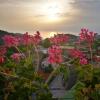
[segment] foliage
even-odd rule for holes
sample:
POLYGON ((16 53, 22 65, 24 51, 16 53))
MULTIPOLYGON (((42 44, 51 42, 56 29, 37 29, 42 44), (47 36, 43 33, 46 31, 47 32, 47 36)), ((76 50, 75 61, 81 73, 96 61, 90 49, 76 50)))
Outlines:
POLYGON ((57 69, 57 73, 60 74, 64 75, 63 76, 63 80, 66 81, 67 81, 70 73, 69 69, 65 64, 61 64, 59 68, 57 69))
POLYGON ((47 48, 51 46, 50 42, 48 38, 47 38, 43 40, 41 45, 45 48, 47 48))
MULTIPOLYGON (((1 61, 3 62, 0 62, 0 96, 1 100, 32 100, 32 94, 35 93, 36 95, 36 100, 43 100, 44 97, 51 100, 52 95, 51 94, 49 91, 48 86, 45 85, 44 82, 43 78, 39 75, 37 74, 38 70, 39 62, 40 57, 39 59, 38 45, 41 40, 41 38, 39 32, 33 36, 27 33, 20 37, 13 36, 9 35, 4 36, 3 38, 5 45, 3 48, 5 48, 6 52, 2 51, 2 54, 0 50, 0 58, 1 57, 5 59, 1 61), (35 59, 33 58, 37 58, 37 60, 35 59)), ((0 49, 1 50, 2 50, 1 48, 0 49)))
MULTIPOLYGON (((5 44, 0 46, 0 99, 3 100, 32 100, 32 96, 33 97, 37 100, 44 100, 44 99, 48 100, 52 100, 52 96, 47 85, 51 80, 54 77, 59 74, 63 76, 63 80, 66 81, 68 80, 70 74, 72 74, 71 72, 75 71, 77 77, 77 81, 74 87, 70 90, 69 94, 73 93, 72 94, 76 100, 82 100, 80 99, 87 100, 99 100, 100 96, 100 68, 94 66, 93 59, 93 48, 97 49, 99 45, 99 41, 94 41, 95 39, 95 33, 93 32, 88 31, 88 29, 82 29, 80 33, 80 36, 78 41, 76 41, 77 45, 82 46, 80 45, 86 46, 84 45, 88 46, 89 51, 90 55, 90 60, 89 57, 83 51, 77 48, 75 49, 71 49, 63 50, 62 45, 68 42, 69 38, 70 37, 65 34, 60 34, 54 35, 54 37, 49 38, 42 42, 42 37, 40 36, 40 32, 38 31, 33 35, 29 35, 27 31, 24 35, 16 36, 18 35, 10 35, 8 34, 3 36, 1 41, 5 44), (45 68, 45 72, 50 71, 51 73, 47 80, 46 81, 38 74, 40 65, 40 61, 42 54, 41 55, 39 51, 40 45, 41 42, 41 45, 48 49, 48 54, 47 58, 49 67, 48 66, 46 70, 45 68), (67 54, 69 53, 69 55, 65 55, 64 54, 67 50, 67 54), (66 61, 66 58, 68 60, 70 61, 66 61), (52 67, 49 66, 53 65, 52 67)), ((100 62, 96 62, 94 63, 98 63, 100 62)))
POLYGON ((53 70, 52 65, 50 63, 49 65, 43 68, 42 68, 45 73, 51 73, 53 70))
MULTIPOLYGON (((78 80, 84 84, 84 86, 79 89, 76 87, 74 95, 76 100, 81 100, 79 99, 86 100, 99 100, 100 96, 100 87, 99 89, 100 80, 99 75, 100 77, 100 68, 93 65, 93 62, 91 63, 92 62, 88 60, 88 64, 82 64, 78 62, 80 62, 77 56, 73 62, 72 62, 75 67, 75 71, 77 72, 77 80, 78 80)), ((92 57, 93 57, 92 48, 91 48, 94 44, 93 45, 94 41, 93 42, 94 38, 95 37, 91 37, 91 39, 87 36, 86 37, 85 39, 84 34, 85 36, 86 34, 88 35, 91 33, 87 34, 88 31, 88 29, 86 33, 81 33, 81 35, 84 35, 80 37, 82 38, 80 39, 84 39, 82 40, 87 39, 85 40, 89 43, 87 44, 92 46, 90 46, 90 50, 91 60, 93 60, 92 57), (89 38, 90 40, 88 40, 89 38)), ((78 56, 79 54, 79 53, 75 55, 75 54, 73 55, 78 56)), ((90 36, 92 36, 91 34, 90 36)))

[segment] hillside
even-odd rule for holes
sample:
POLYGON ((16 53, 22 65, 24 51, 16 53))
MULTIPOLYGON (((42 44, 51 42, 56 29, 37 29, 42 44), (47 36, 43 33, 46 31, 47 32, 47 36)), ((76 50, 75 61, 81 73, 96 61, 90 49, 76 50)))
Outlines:
POLYGON ((4 35, 22 35, 19 33, 11 33, 6 31, 0 30, 0 45, 3 43, 2 38, 4 35))
POLYGON ((5 35, 22 35, 19 33, 13 33, 2 30, 0 30, 0 37, 4 36, 5 35))

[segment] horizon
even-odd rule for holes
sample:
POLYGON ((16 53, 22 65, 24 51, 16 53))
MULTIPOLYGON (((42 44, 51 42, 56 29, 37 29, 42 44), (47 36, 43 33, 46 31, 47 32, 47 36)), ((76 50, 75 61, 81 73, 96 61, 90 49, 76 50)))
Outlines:
POLYGON ((47 37, 56 33, 68 33, 76 35, 80 34, 79 33, 81 28, 87 28, 91 31, 93 31, 100 34, 100 27, 99 29, 100 19, 99 21, 100 15, 99 11, 100 7, 100 0, 61 0, 63 1, 57 0, 35 0, 0 0, 0 29, 3 30, 14 33, 23 33, 27 32, 32 33, 38 30, 42 33, 43 37, 47 37))
MULTIPOLYGON (((42 33, 44 32, 39 31, 43 39, 52 37, 57 34, 69 34, 77 36, 79 36, 79 34, 70 33, 66 32, 65 33, 61 32, 48 32, 48 34, 42 33), (45 35, 44 36, 44 34, 45 34, 45 35)), ((25 31, 24 33, 18 32, 13 32, 6 30, 4 30, 0 29, 0 31, 3 31, 14 34, 22 34, 26 33, 25 31)), ((30 35, 35 34, 37 32, 35 31, 33 32, 28 32, 30 35)), ((38 31, 38 30, 37 29, 37 31, 38 31)))

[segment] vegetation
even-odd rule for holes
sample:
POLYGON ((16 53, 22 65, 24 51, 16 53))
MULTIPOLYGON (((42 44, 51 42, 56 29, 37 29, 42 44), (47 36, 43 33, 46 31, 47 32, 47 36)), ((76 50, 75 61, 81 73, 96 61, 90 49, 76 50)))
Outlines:
POLYGON ((96 34, 86 29, 82 29, 79 35, 79 37, 73 37, 73 40, 70 40, 70 35, 62 34, 58 34, 53 37, 44 40, 43 41, 41 35, 40 37, 40 33, 38 30, 35 35, 30 35, 26 33, 22 35, 18 34, 13 35, 10 33, 6 33, 8 34, 4 35, 5 33, 4 31, 0 31, 2 32, 1 36, 0 55, 0 99, 3 100, 30 100, 34 99, 39 100, 52 100, 52 96, 49 89, 48 85, 52 80, 55 77, 59 74, 63 76, 64 85, 65 84, 67 84, 71 74, 76 74, 76 80, 73 87, 72 86, 70 90, 70 94, 72 93, 74 99, 79 100, 83 99, 84 100, 99 100, 100 96, 100 67, 100 55, 98 51, 99 51, 99 44, 100 40, 98 38, 96 41, 95 36, 96 34), (38 51, 42 48, 40 47, 48 49, 47 50, 47 54, 46 55, 48 66, 43 69, 40 68, 41 62, 41 56, 44 56, 41 51, 38 51), (61 47, 68 44, 68 45, 72 42, 73 42, 76 41, 75 43, 80 47, 80 46, 82 46, 87 48, 85 50, 89 51, 88 54, 89 56, 83 51, 84 49, 77 48, 64 50, 65 49, 61 47), (40 69, 44 71, 42 72, 45 73, 49 72, 49 76, 45 79, 43 75, 41 75, 40 70, 40 69))

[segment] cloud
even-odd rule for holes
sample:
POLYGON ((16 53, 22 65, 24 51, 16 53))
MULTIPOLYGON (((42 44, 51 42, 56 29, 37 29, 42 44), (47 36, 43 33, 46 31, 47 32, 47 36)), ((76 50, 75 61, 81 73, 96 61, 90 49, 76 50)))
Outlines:
POLYGON ((13 5, 11 6, 15 5, 19 5, 20 6, 22 4, 33 4, 31 3, 36 4, 41 3, 45 1, 46 0, 0 0, 0 5, 4 5, 2 6, 7 5, 11 5, 9 6, 13 5))
POLYGON ((98 32, 100 32, 100 12, 99 14, 100 6, 100 0, 63 0, 49 0, 51 1, 43 0, 0 0, 0 27, 4 29, 5 28, 12 31, 22 32, 27 31, 34 31, 38 29, 38 30, 45 31, 50 31, 65 32, 78 33, 81 27, 85 27, 89 28, 98 32), (54 7, 56 8, 59 7, 60 11, 55 14, 60 18, 58 19, 62 19, 63 20, 56 22, 58 21, 52 22, 48 22, 48 20, 46 17, 46 11, 44 14, 45 6, 50 4, 51 5, 47 8, 50 9, 52 8, 52 2, 54 5, 54 3, 58 4, 54 7), (68 7, 67 2, 70 6, 70 8, 68 11, 68 7))
MULTIPOLYGON (((39 2, 39 0, 0 0, 0 4, 3 3, 1 4, 12 3, 17 3, 20 2, 18 3, 25 2, 39 2)), ((44 0, 40 0, 42 1, 44 0)))

